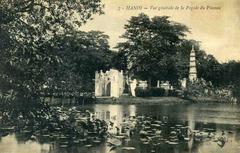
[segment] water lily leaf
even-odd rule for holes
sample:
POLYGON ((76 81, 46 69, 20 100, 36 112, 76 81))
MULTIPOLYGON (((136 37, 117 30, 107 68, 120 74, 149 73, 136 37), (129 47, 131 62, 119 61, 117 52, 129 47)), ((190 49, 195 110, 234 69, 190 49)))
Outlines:
POLYGON ((86 147, 92 147, 92 145, 90 144, 86 145, 84 146, 86 147))
POLYGON ((135 150, 137 148, 133 147, 122 147, 123 150, 135 150))

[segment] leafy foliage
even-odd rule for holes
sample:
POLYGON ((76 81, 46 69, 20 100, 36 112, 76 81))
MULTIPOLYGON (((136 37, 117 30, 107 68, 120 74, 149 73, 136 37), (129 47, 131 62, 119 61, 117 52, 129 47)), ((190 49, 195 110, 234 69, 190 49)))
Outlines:
POLYGON ((153 87, 144 89, 140 87, 137 87, 135 90, 137 98, 138 97, 157 97, 164 96, 166 92, 164 88, 159 88, 153 87))
POLYGON ((63 0, 56 1, 54 0, 21 0, 17 1, 7 0, 0 0, 0 33, 2 37, 0 39, 0 49, 1 53, 0 62, 0 66, 1 96, 5 98, 7 94, 16 97, 18 101, 26 102, 33 97, 37 97, 42 89, 47 75, 49 66, 53 64, 59 64, 61 60, 57 53, 56 49, 52 40, 59 35, 63 35, 70 31, 78 30, 80 26, 90 19, 92 14, 103 14, 102 10, 103 6, 100 0, 71 0, 73 1, 63 0))
POLYGON ((50 40, 53 41, 57 55, 61 60, 61 64, 53 65, 55 64, 49 66, 48 69, 49 74, 46 79, 49 81, 45 84, 51 88, 49 89, 55 89, 69 91, 73 92, 74 91, 87 91, 89 92, 93 90, 93 80, 95 75, 95 71, 100 70, 100 69, 105 70, 109 68, 112 55, 112 53, 109 48, 108 41, 108 36, 98 31, 83 32, 79 31, 74 31, 76 32, 65 34, 67 35, 61 35, 50 40))
POLYGON ((233 95, 238 98, 239 103, 240 101, 240 62, 238 61, 228 61, 230 62, 224 63, 222 64, 220 68, 221 72, 221 80, 220 85, 223 86, 230 88, 233 92, 233 95))
POLYGON ((157 16, 150 19, 146 14, 141 14, 138 16, 132 17, 125 26, 126 31, 123 35, 123 38, 127 39, 127 41, 123 43, 118 44, 118 46, 120 53, 127 57, 128 69, 130 73, 137 77, 141 79, 156 80, 169 80, 176 83, 177 77, 176 69, 175 60, 176 62, 175 56, 177 52, 177 48, 180 43, 188 30, 187 26, 171 21, 169 21, 169 17, 165 16, 157 16))

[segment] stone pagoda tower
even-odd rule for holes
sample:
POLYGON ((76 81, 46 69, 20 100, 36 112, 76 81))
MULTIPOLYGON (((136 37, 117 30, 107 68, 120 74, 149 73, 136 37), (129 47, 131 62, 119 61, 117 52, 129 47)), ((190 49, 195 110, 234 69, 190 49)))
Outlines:
POLYGON ((192 48, 190 55, 189 71, 189 81, 192 82, 196 80, 197 80, 197 76, 196 61, 196 57, 194 47, 193 45, 192 48))

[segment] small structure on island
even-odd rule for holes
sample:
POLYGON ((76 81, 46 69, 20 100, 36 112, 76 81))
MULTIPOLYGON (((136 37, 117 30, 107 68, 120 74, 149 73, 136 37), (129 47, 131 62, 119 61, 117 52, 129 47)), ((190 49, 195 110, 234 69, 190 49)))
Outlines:
POLYGON ((190 53, 190 57, 189 68, 189 81, 192 82, 196 81, 197 80, 197 76, 196 61, 196 57, 195 53, 194 46, 192 46, 192 49, 190 53))
POLYGON ((172 87, 169 81, 161 81, 161 83, 158 79, 157 84, 157 88, 162 88, 166 90, 172 90, 173 89, 173 85, 172 87))
POLYGON ((186 89, 187 85, 187 79, 185 78, 181 79, 179 79, 180 85, 182 89, 186 89))
POLYGON ((134 97, 136 97, 135 89, 138 87, 144 89, 146 89, 148 86, 148 84, 146 80, 140 80, 134 79, 129 81, 131 95, 134 97))
POLYGON ((137 81, 138 80, 134 79, 129 81, 130 83, 130 91, 132 96, 135 97, 136 97, 135 88, 136 90, 137 85, 137 81))
POLYGON ((143 88, 141 89, 146 89, 148 86, 148 84, 146 80, 139 80, 137 86, 138 87, 143 88))
POLYGON ((110 70, 105 72, 105 73, 101 70, 100 72, 96 71, 95 76, 95 96, 98 97, 105 96, 110 97, 114 97, 118 98, 119 97, 123 94, 124 88, 124 79, 123 70, 119 71, 115 69, 110 69, 110 70))

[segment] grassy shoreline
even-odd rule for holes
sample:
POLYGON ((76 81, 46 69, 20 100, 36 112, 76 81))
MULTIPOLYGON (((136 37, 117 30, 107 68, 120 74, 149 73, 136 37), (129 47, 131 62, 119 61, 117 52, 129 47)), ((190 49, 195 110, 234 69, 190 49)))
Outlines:
POLYGON ((144 97, 146 98, 138 97, 122 97, 114 99, 115 98, 103 97, 98 97, 96 101, 96 103, 101 104, 161 104, 168 103, 166 104, 175 103, 190 103, 190 101, 188 100, 177 97, 144 97))
POLYGON ((185 103, 225 103, 234 104, 224 99, 220 99, 215 97, 189 97, 185 98, 175 97, 138 97, 123 97, 117 98, 103 97, 99 97, 96 99, 96 103, 99 104, 166 104, 185 103))
POLYGON ((95 104, 151 104, 173 104, 186 103, 190 104, 197 103, 226 103, 233 104, 232 102, 228 101, 225 99, 221 99, 214 97, 195 97, 191 96, 182 98, 180 97, 173 97, 168 96, 164 97, 122 97, 118 98, 104 97, 98 97, 92 102, 86 101, 88 100, 83 101, 75 102, 77 101, 72 101, 68 99, 62 99, 64 100, 58 99, 54 99, 51 101, 47 101, 48 104, 52 106, 58 106, 65 105, 63 106, 74 105, 81 105, 90 104, 88 105, 95 104))

